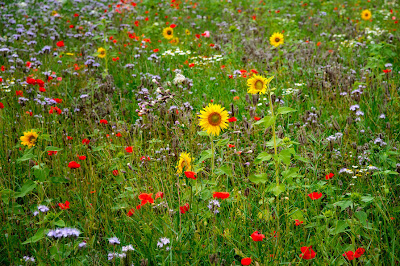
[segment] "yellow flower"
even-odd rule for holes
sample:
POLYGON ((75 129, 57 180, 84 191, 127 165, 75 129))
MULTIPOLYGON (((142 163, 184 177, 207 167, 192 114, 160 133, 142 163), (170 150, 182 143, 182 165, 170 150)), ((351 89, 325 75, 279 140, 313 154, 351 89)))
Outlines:
POLYGON ((192 160, 189 153, 182 152, 180 155, 179 161, 177 167, 176 165, 177 171, 177 173, 180 174, 184 171, 191 171, 191 160, 192 160))
POLYGON ((99 49, 98 47, 97 54, 98 52, 98 57, 101 58, 107 57, 106 56, 107 52, 106 51, 104 48, 100 47, 99 49))
POLYGON ((163 29, 163 33, 162 33, 164 37, 164 38, 168 39, 172 39, 173 37, 173 28, 169 27, 167 27, 163 29))
POLYGON ((187 29, 186 28, 185 33, 186 35, 190 35, 192 33, 187 29))
POLYGON ((253 94, 258 94, 256 93, 264 94, 266 93, 269 86, 269 84, 274 77, 273 76, 269 78, 265 78, 259 75, 254 75, 254 76, 249 79, 248 79, 247 83, 248 87, 248 93, 253 94))
POLYGON ((372 15, 370 10, 366 9, 367 10, 363 10, 361 14, 362 19, 365 20, 370 20, 372 15))
POLYGON ((174 37, 173 39, 169 41, 170 43, 174 45, 178 45, 179 43, 179 38, 178 37, 174 37))
POLYGON ((30 131, 22 133, 24 134, 24 135, 20 137, 21 143, 23 145, 28 146, 28 148, 35 146, 36 141, 38 137, 38 133, 32 130, 30 131))
POLYGON ((51 13, 52 16, 55 16, 59 13, 57 11, 53 10, 51 13))
POLYGON ((270 44, 276 47, 277 47, 282 44, 284 43, 284 38, 283 34, 277 32, 273 34, 270 38, 270 44))
POLYGON ((207 134, 212 135, 210 134, 218 136, 220 134, 221 130, 226 129, 228 126, 228 120, 229 116, 227 110, 226 112, 225 108, 217 104, 211 104, 211 103, 206 107, 200 111, 199 120, 199 124, 203 130, 207 131, 207 134))

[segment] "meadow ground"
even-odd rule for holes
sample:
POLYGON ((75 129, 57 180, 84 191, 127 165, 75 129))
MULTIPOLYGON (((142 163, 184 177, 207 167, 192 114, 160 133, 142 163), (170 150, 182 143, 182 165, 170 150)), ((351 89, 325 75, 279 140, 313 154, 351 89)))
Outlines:
POLYGON ((3 0, 0 4, 0 184, 1 206, 0 265, 309 265, 397 265, 400 261, 400 216, 399 141, 400 127, 399 6, 397 1, 323 1, 227 1, 37 0, 17 1, 3 0))

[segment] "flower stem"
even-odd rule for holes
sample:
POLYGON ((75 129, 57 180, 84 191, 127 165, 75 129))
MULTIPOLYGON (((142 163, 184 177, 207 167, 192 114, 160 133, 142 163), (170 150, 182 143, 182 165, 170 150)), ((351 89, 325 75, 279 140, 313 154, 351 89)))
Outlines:
MULTIPOLYGON (((278 186, 279 184, 279 163, 277 159, 277 145, 275 127, 275 120, 274 123, 272 125, 272 130, 274 145, 274 153, 276 158, 275 161, 276 178, 276 182, 278 186)), ((269 95, 269 99, 271 115, 273 117, 274 115, 272 99, 271 95, 273 94, 270 91, 269 95)))
POLYGON ((211 172, 213 177, 214 167, 214 152, 215 154, 214 149, 213 137, 214 136, 210 135, 211 145, 211 172))

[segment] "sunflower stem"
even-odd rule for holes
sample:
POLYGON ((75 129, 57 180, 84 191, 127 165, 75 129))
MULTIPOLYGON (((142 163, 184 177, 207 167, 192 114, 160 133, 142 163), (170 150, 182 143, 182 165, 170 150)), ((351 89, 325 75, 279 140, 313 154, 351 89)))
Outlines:
POLYGON ((214 152, 215 154, 214 149, 213 136, 211 133, 210 137, 211 143, 211 168, 212 176, 214 176, 214 152))
MULTIPOLYGON (((272 130, 274 145, 275 162, 276 178, 276 182, 278 186, 279 184, 279 163, 277 159, 277 145, 275 127, 275 120, 274 123, 272 125, 272 130)), ((274 115, 272 99, 271 95, 273 94, 270 91, 269 95, 269 99, 271 116, 273 117, 274 115)))

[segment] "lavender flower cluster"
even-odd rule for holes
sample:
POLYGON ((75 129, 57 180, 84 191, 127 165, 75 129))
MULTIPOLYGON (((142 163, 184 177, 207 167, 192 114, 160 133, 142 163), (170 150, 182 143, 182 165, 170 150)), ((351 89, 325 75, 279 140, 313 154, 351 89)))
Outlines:
POLYGON ((74 228, 64 227, 66 228, 59 228, 54 230, 50 230, 47 235, 48 237, 53 238, 62 238, 75 237, 79 237, 80 233, 81 233, 78 229, 74 228))

